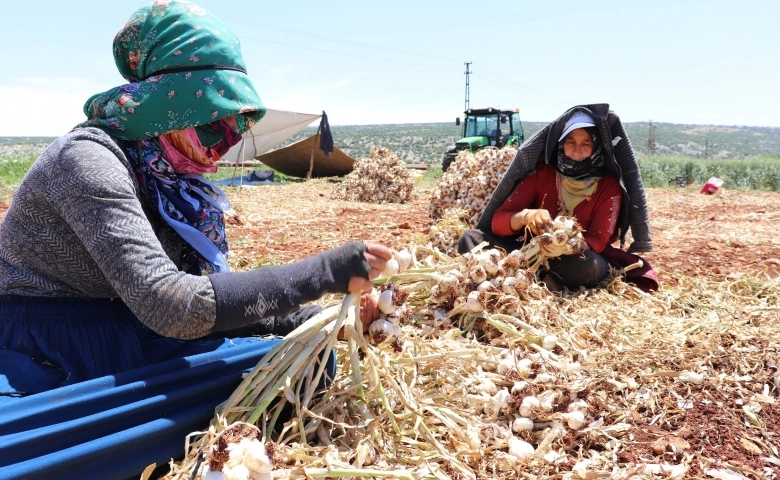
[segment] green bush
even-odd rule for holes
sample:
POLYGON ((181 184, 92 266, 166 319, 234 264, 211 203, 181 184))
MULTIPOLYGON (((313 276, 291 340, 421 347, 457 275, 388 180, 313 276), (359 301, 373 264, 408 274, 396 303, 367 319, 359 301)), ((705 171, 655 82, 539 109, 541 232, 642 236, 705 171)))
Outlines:
POLYGON ((717 177, 724 180, 723 187, 728 189, 749 190, 780 191, 780 160, 769 156, 744 159, 695 159, 685 156, 660 156, 638 155, 637 159, 645 187, 666 187, 670 185, 670 181, 678 177, 686 177, 688 184, 704 184, 710 177, 717 177))

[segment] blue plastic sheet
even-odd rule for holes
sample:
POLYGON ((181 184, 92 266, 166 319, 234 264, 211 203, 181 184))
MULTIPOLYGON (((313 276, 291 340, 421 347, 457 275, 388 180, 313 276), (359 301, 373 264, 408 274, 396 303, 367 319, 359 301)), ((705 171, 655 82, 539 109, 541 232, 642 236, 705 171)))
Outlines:
POLYGON ((0 397, 0 479, 98 479, 103 480, 135 478, 150 464, 166 465, 170 460, 183 458, 185 438, 189 433, 207 428, 218 404, 226 400, 239 384, 243 373, 254 367, 279 339, 228 339, 217 349, 75 384, 20 398, 0 397))

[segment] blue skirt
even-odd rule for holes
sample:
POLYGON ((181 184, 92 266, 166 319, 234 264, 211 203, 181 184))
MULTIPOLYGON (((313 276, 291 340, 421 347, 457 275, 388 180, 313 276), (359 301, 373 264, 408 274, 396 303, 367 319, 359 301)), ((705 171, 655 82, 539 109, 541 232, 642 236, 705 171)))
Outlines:
MULTIPOLYGON (((0 296, 0 478, 47 478, 116 479, 135 478, 150 464, 164 465, 183 456, 186 434, 207 428, 218 404, 226 400, 239 384, 243 373, 253 368, 280 339, 276 338, 214 338, 186 341, 161 337, 143 325, 121 301, 105 299, 77 299, 0 296)), ((331 379, 335 376, 335 356, 332 351, 326 369, 331 379)))

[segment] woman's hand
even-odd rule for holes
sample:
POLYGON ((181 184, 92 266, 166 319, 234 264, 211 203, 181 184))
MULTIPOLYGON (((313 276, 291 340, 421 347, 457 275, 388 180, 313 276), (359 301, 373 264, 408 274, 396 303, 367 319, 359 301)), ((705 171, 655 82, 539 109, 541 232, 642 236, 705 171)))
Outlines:
POLYGON ((363 327, 363 333, 368 332, 369 326, 372 322, 379 318, 380 314, 380 311, 378 307, 377 298, 370 292, 361 294, 360 303, 360 317, 363 327))
POLYGON ((547 257, 553 258, 574 253, 568 245, 557 245, 553 243, 547 244, 540 244, 539 247, 543 255, 547 257))
POLYGON ((526 209, 516 213, 511 217, 510 226, 514 231, 518 231, 523 227, 528 228, 534 236, 540 235, 548 225, 552 225, 552 219, 549 213, 546 209, 526 209))
MULTIPOLYGON (((374 320, 378 319, 380 314, 377 302, 378 298, 372 295, 373 288, 373 284, 372 280, 378 277, 385 268, 387 261, 392 258, 392 251, 387 247, 381 244, 376 243, 366 242, 366 249, 364 256, 369 265, 368 278, 358 276, 354 276, 350 278, 348 286, 348 291, 354 293, 361 293, 359 314, 362 325, 363 333, 367 333, 370 325, 374 320)), ((343 329, 338 332, 338 338, 342 340, 346 338, 343 329)))
MULTIPOLYGON (((373 295, 372 292, 366 292, 361 295, 360 300, 360 306, 359 310, 363 333, 364 334, 368 333, 369 327, 373 321, 379 318, 380 314, 377 301, 379 299, 373 295)), ((336 337, 340 340, 346 340, 346 335, 343 327, 338 333, 336 337)))
POLYGON ((349 282, 348 287, 348 291, 357 293, 370 292, 373 287, 373 279, 377 278, 384 269, 388 260, 390 260, 392 256, 391 250, 382 244, 366 242, 366 251, 364 255, 369 264, 370 268, 368 274, 368 278, 362 277, 352 277, 349 282))

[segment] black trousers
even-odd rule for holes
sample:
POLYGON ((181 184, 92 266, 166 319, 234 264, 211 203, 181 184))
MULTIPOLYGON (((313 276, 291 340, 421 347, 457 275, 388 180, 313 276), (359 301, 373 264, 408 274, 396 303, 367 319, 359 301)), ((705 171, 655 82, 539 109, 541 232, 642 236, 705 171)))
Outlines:
MULTIPOLYGON (((548 260, 549 270, 542 267, 541 278, 549 274, 557 283, 570 289, 575 289, 581 286, 588 288, 593 288, 609 273, 609 264, 606 259, 590 250, 574 255, 566 255, 548 260)), ((496 235, 491 232, 485 232, 475 229, 465 231, 459 240, 458 251, 462 254, 468 252, 482 242, 487 241, 492 248, 500 248, 508 252, 521 248, 525 243, 512 237, 504 237, 496 235)))

